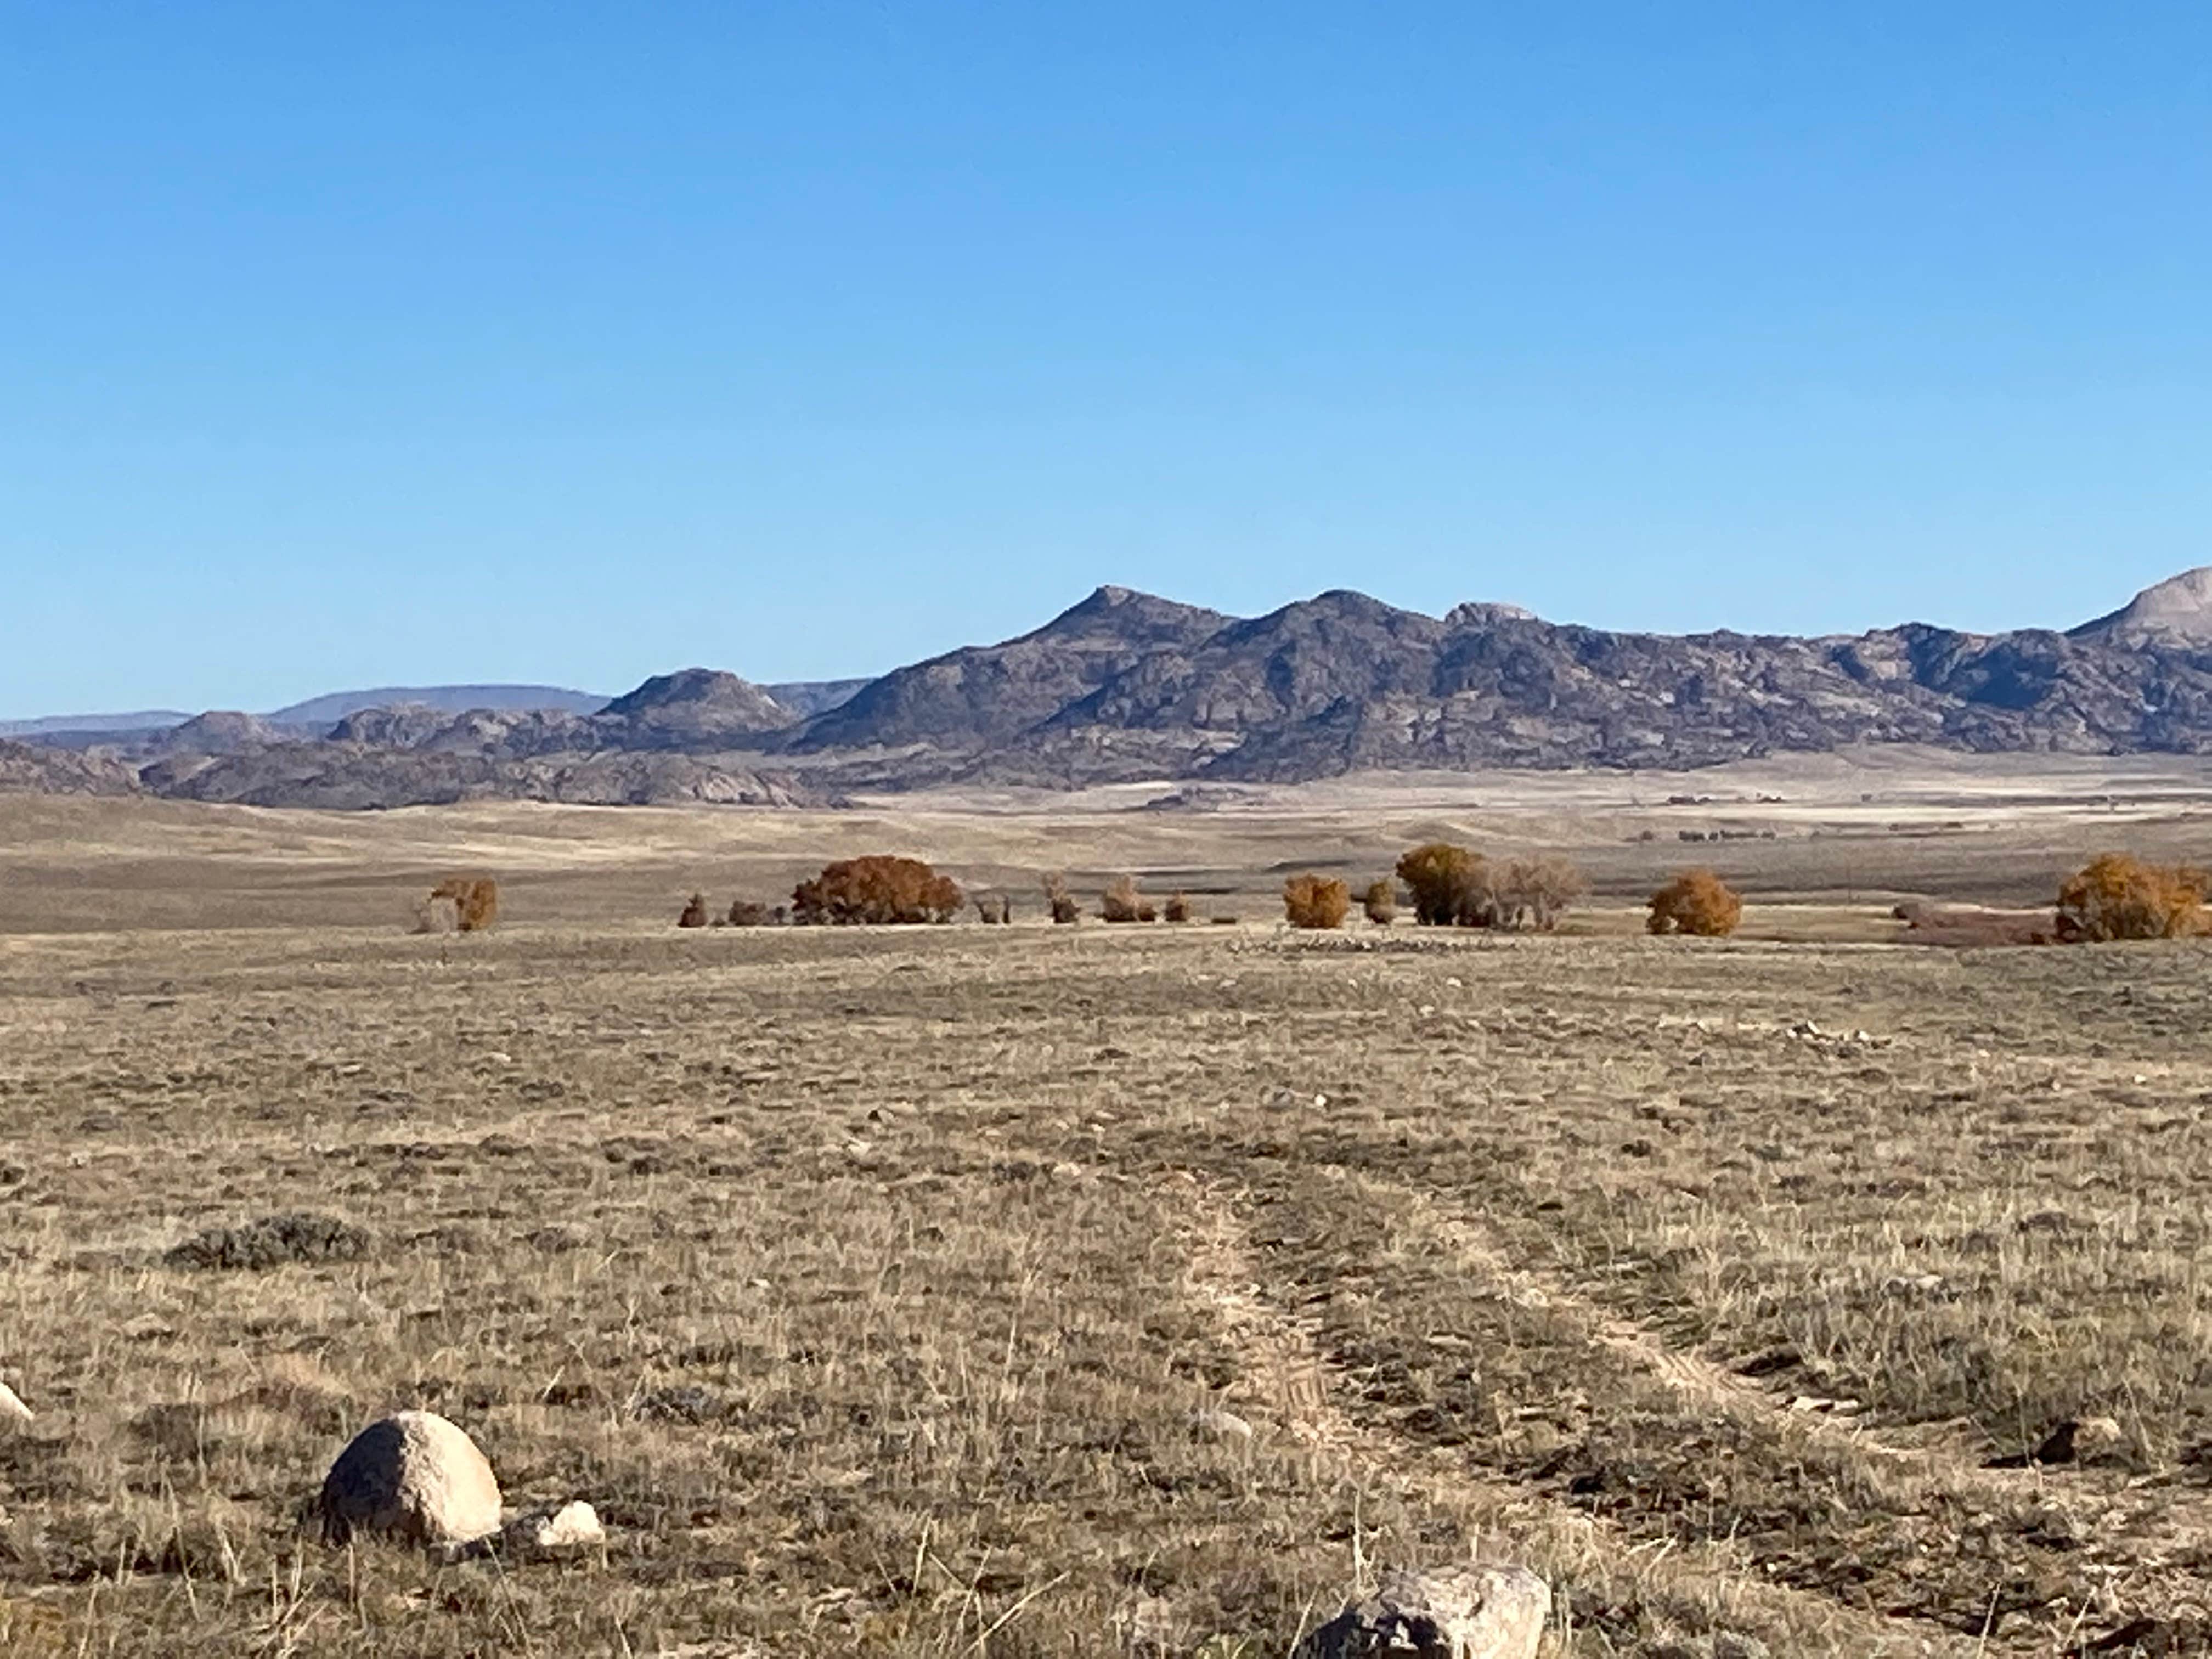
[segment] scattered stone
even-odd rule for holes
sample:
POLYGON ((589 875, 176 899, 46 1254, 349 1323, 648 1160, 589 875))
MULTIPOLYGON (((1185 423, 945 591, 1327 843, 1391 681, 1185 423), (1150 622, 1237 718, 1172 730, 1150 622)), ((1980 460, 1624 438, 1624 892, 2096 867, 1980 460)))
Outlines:
POLYGON ((2032 1452, 2011 1454, 1990 1459, 1987 1468, 2016 1469, 2040 1466, 2056 1466, 2110 1459, 2124 1446, 2124 1436, 2117 1420, 2108 1416, 2093 1416, 2061 1422, 2032 1452))
POLYGON ((605 1544, 606 1532, 593 1507, 588 1502, 575 1500, 557 1508, 544 1508, 523 1511, 508 1521, 502 1531, 508 1549, 518 1555, 556 1559, 605 1544))
POLYGON ((1193 1415, 1192 1425, 1198 1431, 1218 1439, 1251 1440, 1255 1432, 1252 1425, 1242 1416, 1227 1409, 1209 1407, 1199 1410, 1193 1415))
POLYGON ((2110 1454, 2121 1446, 2124 1437, 2118 1421, 2110 1416, 2090 1416, 2063 1422, 2033 1454, 2033 1461, 2039 1464, 2057 1465, 2094 1461, 2110 1454))
POLYGON ((343 1545, 360 1533, 432 1546, 468 1544, 500 1532, 502 1520, 501 1492, 489 1462, 464 1430, 435 1413, 411 1409, 369 1425, 343 1449, 328 1474, 315 1508, 326 1542, 343 1545))
POLYGON ((0 1427, 28 1425, 34 1421, 33 1414, 13 1389, 4 1382, 0 1382, 0 1427))
POLYGON ((305 1213, 290 1213, 262 1218, 235 1228, 211 1228, 168 1250, 163 1260, 171 1267, 205 1270, 234 1269, 264 1270, 289 1263, 351 1261, 366 1255, 371 1241, 367 1231, 331 1217, 305 1213))
POLYGON ((1293 1659, 1380 1659, 1380 1656, 1402 1656, 1404 1659, 1533 1659, 1549 1616, 1553 1599, 1547 1583, 1534 1573, 1517 1565, 1494 1563, 1455 1565, 1421 1571, 1395 1571, 1384 1574, 1374 1595, 1346 1608, 1336 1619, 1310 1633, 1297 1648, 1293 1659))

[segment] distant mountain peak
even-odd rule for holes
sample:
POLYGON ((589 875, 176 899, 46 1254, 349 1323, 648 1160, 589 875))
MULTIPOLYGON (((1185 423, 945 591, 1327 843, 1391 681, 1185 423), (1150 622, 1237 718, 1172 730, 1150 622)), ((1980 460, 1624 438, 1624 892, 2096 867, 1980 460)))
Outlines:
POLYGON ((2092 640, 2158 635, 2184 640, 2212 642, 2212 566, 2197 567, 2144 589, 2122 608, 2071 630, 2070 637, 2092 640))
POLYGON ((1170 639, 1187 640, 1212 630, 1232 619, 1219 613, 1123 586, 1105 584, 1024 639, 1052 639, 1075 635, 1097 636, 1111 635, 1136 643, 1152 643, 1170 639))
POLYGON ((726 671, 692 667, 652 678, 607 705, 598 719, 629 728, 659 743, 689 747, 781 730, 795 724, 795 716, 756 684, 726 671))
POLYGON ((650 709, 693 704, 714 703, 753 704, 765 702, 773 706, 773 701, 762 688, 730 672, 693 667, 650 678, 629 692, 610 702, 602 712, 623 717, 650 709))

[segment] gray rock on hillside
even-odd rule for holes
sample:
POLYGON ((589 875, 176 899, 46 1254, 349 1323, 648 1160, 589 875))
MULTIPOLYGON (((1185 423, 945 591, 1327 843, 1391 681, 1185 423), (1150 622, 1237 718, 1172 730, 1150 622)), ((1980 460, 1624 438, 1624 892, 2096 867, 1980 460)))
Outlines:
POLYGON ((411 1409, 369 1425, 343 1450, 327 1475, 315 1508, 327 1542, 343 1545, 360 1534, 428 1546, 465 1545, 501 1532, 502 1498, 489 1461, 465 1431, 437 1413, 411 1409))
POLYGON ((1419 1571, 1395 1571, 1384 1574, 1375 1594, 1346 1608, 1338 1618, 1309 1635, 1297 1647, 1293 1659, 1534 1659, 1551 1610, 1551 1591, 1543 1578, 1518 1565, 1489 1563, 1454 1565, 1419 1571))

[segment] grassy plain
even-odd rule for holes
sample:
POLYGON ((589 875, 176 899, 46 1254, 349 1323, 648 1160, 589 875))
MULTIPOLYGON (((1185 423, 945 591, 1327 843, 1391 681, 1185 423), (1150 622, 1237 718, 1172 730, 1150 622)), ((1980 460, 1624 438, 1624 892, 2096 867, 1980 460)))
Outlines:
POLYGON ((1467 790, 1401 784, 1190 811, 965 799, 818 815, 463 808, 353 817, 48 799, 0 801, 0 1364, 39 1417, 0 1441, 0 1650, 16 1655, 1280 1655, 1375 1567, 1496 1548, 1530 1559, 1562 1592, 1558 1654, 1705 1656, 1723 1632, 1760 1638, 1776 1656, 2207 1651, 2212 1601, 2211 956, 2203 945, 1949 952, 1891 945, 1898 897, 2022 902, 2101 845, 2198 852, 2194 783, 1980 778, 1873 787, 1838 773, 1827 796, 1680 805, 1615 800, 1621 780, 1467 790), (384 1547, 332 1552, 294 1533, 295 1515, 354 1427, 403 1404, 441 1409, 479 1437, 515 1501, 588 1498, 611 1526, 604 1556, 561 1565, 432 1562, 384 1547), (674 931, 686 893, 769 897, 828 855, 911 850, 1027 896, 1040 870, 1140 871, 1239 927, 674 931), (1280 933, 1270 896, 1287 866, 1377 873, 1407 841, 1451 830, 1490 845, 1567 848, 1598 874, 1601 900, 1566 938, 1280 933), (165 1253, 202 1231, 294 1210, 337 1216, 370 1236, 360 1257, 224 1270, 171 1266, 165 1253), (1632 894, 1693 857, 1747 884, 1748 939, 1720 944, 1634 938, 1632 894), (489 936, 414 939, 398 926, 416 889, 459 867, 501 876, 508 919, 489 936), (2064 1420, 2110 1415, 2122 1438, 2094 1462, 2004 1468, 2064 1420), (1677 824, 1778 836, 1682 846, 1677 824))

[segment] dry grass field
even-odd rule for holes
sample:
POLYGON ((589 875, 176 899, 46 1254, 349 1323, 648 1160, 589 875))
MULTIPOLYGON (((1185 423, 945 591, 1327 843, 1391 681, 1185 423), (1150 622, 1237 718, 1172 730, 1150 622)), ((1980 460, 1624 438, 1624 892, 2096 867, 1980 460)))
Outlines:
POLYGON ((1279 1656, 1377 1567, 1513 1553, 1553 1578, 1559 1655, 1772 1656, 2212 1651, 2211 952, 2200 945, 1956 951, 1898 947, 1887 906, 1903 895, 2021 902, 2100 844, 2188 848, 2200 800, 2063 811, 1999 787, 1988 803, 1941 805, 1936 834, 1897 801, 1771 805, 1778 838, 1692 848, 1633 836, 1686 808, 1346 797, 1295 815, 963 804, 832 815, 599 812, 492 806, 349 818, 137 804, 0 801, 0 1364, 38 1418, 0 1439, 0 1651, 11 1655, 1279 1656), (562 1565, 435 1561, 384 1546, 330 1550, 295 1524, 338 1447, 371 1416, 414 1404, 445 1412, 485 1446, 514 1502, 586 1497, 610 1525, 605 1552, 562 1565), (1284 866, 1380 872, 1391 849, 1436 830, 1574 849, 1600 883, 1572 937, 1283 933, 1272 924, 1284 866), (1029 902, 1018 927, 675 931, 685 893, 772 897, 795 871, 858 850, 920 852, 1029 902), (1243 925, 1054 929, 1036 920, 1036 872, 1136 869, 1243 925), (1634 938, 1628 896, 1693 856, 1747 883, 1747 939, 1721 943, 1634 938), (304 1211, 360 1230, 334 1256, 221 1266, 171 1251, 210 1231, 304 1211), (489 935, 407 937, 407 900, 457 868, 501 875, 507 918, 489 935), (2072 1462, 2026 1461, 2061 1424, 2109 1416, 2119 1438, 2072 1462))

